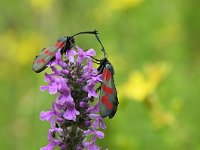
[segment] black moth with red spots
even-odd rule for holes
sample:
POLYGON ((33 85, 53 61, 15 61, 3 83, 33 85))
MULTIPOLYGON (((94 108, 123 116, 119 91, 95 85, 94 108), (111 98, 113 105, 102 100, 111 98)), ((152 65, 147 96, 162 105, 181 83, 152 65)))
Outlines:
POLYGON ((117 110, 118 104, 119 104, 117 94, 116 88, 114 82, 114 69, 112 65, 107 59, 108 58, 105 58, 100 61, 100 65, 97 70, 98 70, 99 73, 102 74, 102 81, 100 94, 99 101, 100 99, 99 103, 100 115, 103 117, 107 117, 112 118, 115 114, 117 110))
POLYGON ((36 57, 33 64, 32 69, 37 73, 38 73, 44 70, 47 66, 46 66, 51 60, 55 58, 55 54, 57 53, 59 49, 61 50, 61 54, 65 53, 65 52, 73 46, 74 42, 74 38, 72 37, 63 37, 58 39, 56 44, 53 46, 46 48, 44 48, 40 54, 36 56, 36 57))
POLYGON ((48 63, 55 58, 55 56, 59 49, 60 51, 61 49, 61 54, 67 53, 65 52, 70 49, 75 45, 75 41, 74 38, 76 35, 83 34, 95 34, 96 38, 97 36, 97 31, 95 30, 96 31, 92 31, 80 32, 78 33, 73 35, 73 36, 62 37, 58 39, 56 44, 53 46, 46 48, 44 48, 40 54, 36 56, 35 60, 34 60, 32 68, 36 73, 40 73, 42 71, 46 68, 48 63))

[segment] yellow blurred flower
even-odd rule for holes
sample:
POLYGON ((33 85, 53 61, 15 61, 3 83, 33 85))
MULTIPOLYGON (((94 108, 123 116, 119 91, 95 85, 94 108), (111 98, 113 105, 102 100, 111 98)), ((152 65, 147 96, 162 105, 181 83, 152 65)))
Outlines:
POLYGON ((138 101, 144 101, 146 97, 150 95, 155 91, 159 84, 165 77, 168 73, 170 69, 169 70, 169 65, 168 65, 165 63, 159 63, 161 64, 151 65, 146 67, 144 72, 135 71, 130 74, 128 80, 125 84, 120 87, 119 87, 119 99, 123 99, 121 97, 125 97, 138 101))

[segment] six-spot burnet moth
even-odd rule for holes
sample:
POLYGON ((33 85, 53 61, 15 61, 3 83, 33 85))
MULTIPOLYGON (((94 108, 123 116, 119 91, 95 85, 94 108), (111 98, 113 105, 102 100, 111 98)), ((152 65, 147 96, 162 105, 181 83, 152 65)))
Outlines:
POLYGON ((97 68, 99 74, 102 74, 102 80, 103 80, 100 87, 96 90, 98 91, 100 88, 99 105, 100 114, 103 118, 105 117, 109 117, 110 119, 115 115, 119 103, 117 95, 117 92, 114 81, 114 69, 111 63, 108 61, 106 52, 103 45, 100 40, 98 36, 96 36, 97 40, 98 40, 102 47, 102 51, 104 54, 104 58, 100 60, 97 59, 92 57, 94 62, 97 61, 95 62, 101 65, 97 68))
POLYGON ((41 51, 39 55, 37 55, 34 61, 32 68, 36 73, 38 73, 42 71, 46 68, 48 63, 53 59, 55 58, 55 54, 59 51, 57 50, 61 50, 61 54, 67 53, 66 52, 66 51, 73 47, 75 43, 74 37, 77 35, 84 34, 95 34, 97 38, 98 37, 97 34, 98 34, 96 30, 95 31, 91 31, 81 32, 78 33, 73 35, 73 36, 62 37, 58 39, 56 44, 53 46, 46 48, 45 48, 41 51))
POLYGON ((100 115, 103 117, 107 117, 112 118, 115 114, 116 113, 119 102, 118 101, 117 93, 114 81, 114 69, 112 65, 107 59, 108 58, 105 58, 100 61, 100 65, 98 69, 99 73, 102 73, 102 79, 103 81, 101 85, 101 88, 99 100, 100 100, 99 103, 100 115))

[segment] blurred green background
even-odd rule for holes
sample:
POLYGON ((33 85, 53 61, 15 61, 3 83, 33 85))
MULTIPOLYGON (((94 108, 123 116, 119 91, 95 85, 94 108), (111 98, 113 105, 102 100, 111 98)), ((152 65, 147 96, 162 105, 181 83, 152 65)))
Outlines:
MULTIPOLYGON (((48 94, 48 92, 40 92, 39 87, 45 84, 43 80, 45 73, 37 74, 32 71, 32 64, 35 57, 43 48, 54 44, 59 36, 70 35, 82 31, 97 29, 111 61, 115 68, 115 82, 117 87, 120 104, 116 116, 111 120, 105 119, 107 127, 105 131, 105 138, 97 142, 103 149, 107 148, 113 150, 200 150, 200 56, 200 2, 196 0, 170 0, 166 1, 156 0, 76 0, 72 1, 68 0, 0 0, 0 80, 1 86, 0 95, 1 99, 0 112, 0 150, 35 150, 47 145, 47 133, 49 126, 49 122, 43 122, 39 120, 39 115, 42 110, 48 110, 51 106, 51 101, 54 101, 55 97, 48 94)), ((96 49, 98 58, 103 58, 99 45, 93 36, 87 35, 82 35, 76 38, 76 44, 87 49, 92 48, 96 49)))

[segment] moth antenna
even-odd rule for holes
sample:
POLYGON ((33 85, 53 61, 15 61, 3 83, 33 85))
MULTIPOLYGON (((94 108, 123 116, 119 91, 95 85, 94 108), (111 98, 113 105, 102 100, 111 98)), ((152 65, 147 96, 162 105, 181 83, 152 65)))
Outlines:
POLYGON ((77 33, 71 36, 72 37, 82 34, 93 34, 97 35, 99 33, 95 30, 93 31, 86 31, 77 33))
POLYGON ((96 30, 92 31, 88 31, 80 32, 71 36, 72 37, 74 37, 81 34, 95 34, 95 36, 97 40, 100 44, 102 48, 101 50, 104 54, 104 57, 108 58, 106 57, 108 57, 104 47, 101 41, 100 40, 99 36, 98 35, 98 31, 96 30))
POLYGON ((97 34, 95 34, 96 38, 100 44, 102 48, 103 49, 101 49, 104 54, 104 57, 107 58, 107 54, 103 45, 101 41, 100 40, 100 39, 97 34))

